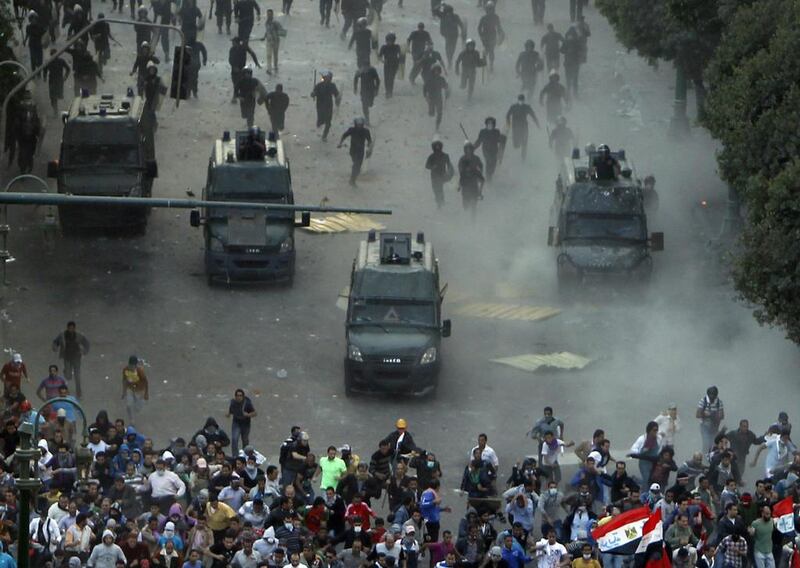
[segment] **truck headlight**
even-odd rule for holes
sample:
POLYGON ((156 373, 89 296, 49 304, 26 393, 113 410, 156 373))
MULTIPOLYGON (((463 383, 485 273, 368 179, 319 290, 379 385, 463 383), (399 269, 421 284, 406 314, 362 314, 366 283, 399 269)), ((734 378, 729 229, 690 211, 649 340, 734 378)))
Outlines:
POLYGON ((280 253, 287 253, 293 251, 293 241, 292 237, 288 237, 288 238, 281 242, 279 250, 280 253))
POLYGON ((363 357, 360 348, 357 346, 349 343, 348 348, 348 359, 358 362, 363 362, 363 357))
POLYGON ((209 250, 212 252, 224 252, 224 246, 223 242, 219 239, 215 237, 211 237, 209 240, 209 250))
POLYGON ((438 353, 436 347, 429 347, 423 354, 420 360, 420 364, 423 365, 434 363, 436 361, 438 353))

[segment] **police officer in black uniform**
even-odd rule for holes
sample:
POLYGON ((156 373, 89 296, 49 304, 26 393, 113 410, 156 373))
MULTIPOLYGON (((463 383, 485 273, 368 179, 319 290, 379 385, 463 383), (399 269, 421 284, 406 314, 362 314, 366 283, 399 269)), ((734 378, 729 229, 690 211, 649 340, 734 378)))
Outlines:
POLYGON ((454 169, 451 161, 449 155, 443 152, 443 143, 437 140, 432 143, 432 152, 427 158, 425 168, 430 170, 431 184, 438 210, 441 209, 444 203, 444 184, 452 179, 454 175, 454 169))
POLYGON ((506 142, 506 136, 502 134, 500 130, 496 128, 496 119, 490 116, 485 119, 485 128, 481 129, 477 139, 473 146, 475 149, 482 148, 486 167, 485 172, 487 181, 491 182, 492 178, 506 142))
POLYGON ((337 108, 341 101, 341 96, 339 91, 332 79, 334 75, 329 71, 322 71, 322 80, 315 85, 310 96, 316 101, 317 119, 317 127, 324 126, 322 140, 326 142, 331 125, 334 108, 334 103, 337 108))
POLYGON ((400 47, 396 42, 396 34, 391 32, 385 37, 386 42, 380 49, 377 58, 383 62, 384 82, 386 96, 387 100, 393 96, 394 81, 401 62, 402 55, 400 47))
POLYGON ((363 118, 355 118, 353 126, 349 128, 343 134, 337 147, 341 147, 346 139, 350 137, 350 147, 349 151, 352 162, 350 181, 350 185, 355 187, 357 178, 360 173, 364 158, 371 154, 372 144, 371 132, 366 128, 363 118))
POLYGON ((354 94, 360 93, 361 103, 366 125, 370 124, 369 110, 373 105, 380 88, 380 79, 377 71, 372 65, 364 65, 356 73, 354 77, 354 94), (359 85, 361 86, 359 93, 359 85))

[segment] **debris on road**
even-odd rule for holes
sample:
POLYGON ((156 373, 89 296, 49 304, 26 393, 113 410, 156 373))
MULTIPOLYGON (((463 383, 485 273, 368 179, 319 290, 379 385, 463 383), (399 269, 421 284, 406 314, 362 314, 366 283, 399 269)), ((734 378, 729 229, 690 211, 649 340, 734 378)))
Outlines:
POLYGON ((558 353, 544 354, 527 354, 509 357, 493 359, 490 361, 533 373, 541 367, 546 367, 569 370, 575 369, 579 370, 584 368, 593 360, 567 351, 558 353))

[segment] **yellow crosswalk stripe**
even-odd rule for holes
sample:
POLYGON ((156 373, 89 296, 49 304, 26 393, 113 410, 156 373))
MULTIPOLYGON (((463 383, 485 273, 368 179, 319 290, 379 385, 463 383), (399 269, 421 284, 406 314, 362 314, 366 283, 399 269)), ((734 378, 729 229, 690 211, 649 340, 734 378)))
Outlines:
POLYGON ((308 232, 317 233, 365 232, 372 229, 381 230, 385 228, 385 226, 364 215, 358 214, 341 213, 318 218, 312 218, 309 226, 302 228, 308 232))
POLYGON ((492 362, 498 363, 529 372, 533 372, 542 367, 546 367, 562 369, 583 369, 593 360, 567 351, 558 353, 542 354, 526 354, 503 358, 491 359, 492 362))
POLYGON ((455 310, 454 314, 473 317, 491 319, 534 321, 539 321, 551 318, 559 314, 561 310, 554 308, 530 306, 515 304, 509 304, 477 302, 461 305, 455 310))

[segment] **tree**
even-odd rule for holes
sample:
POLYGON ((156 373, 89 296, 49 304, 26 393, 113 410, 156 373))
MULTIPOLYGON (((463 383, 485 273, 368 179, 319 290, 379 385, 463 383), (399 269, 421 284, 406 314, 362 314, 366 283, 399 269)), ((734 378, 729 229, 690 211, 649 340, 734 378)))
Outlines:
POLYGON ((743 247, 734 265, 734 282, 743 298, 758 305, 754 314, 759 323, 782 326, 791 340, 800 342, 800 196, 797 190, 800 177, 800 134, 797 127, 800 122, 800 62, 796 56, 800 49, 800 5, 793 0, 763 0, 756 5, 740 6, 732 17, 708 70, 710 90, 702 122, 724 146, 718 157, 721 175, 739 194, 747 206, 749 223, 742 240, 743 247))
POLYGON ((630 50, 634 50, 654 66, 660 61, 672 62, 676 68, 675 105, 672 128, 677 134, 688 130, 688 120, 686 114, 687 81, 692 81, 696 91, 698 112, 703 113, 705 92, 704 72, 719 42, 725 26, 729 5, 737 0, 597 0, 598 9, 610 22, 619 41, 630 50))

